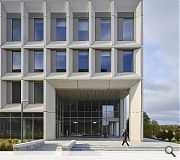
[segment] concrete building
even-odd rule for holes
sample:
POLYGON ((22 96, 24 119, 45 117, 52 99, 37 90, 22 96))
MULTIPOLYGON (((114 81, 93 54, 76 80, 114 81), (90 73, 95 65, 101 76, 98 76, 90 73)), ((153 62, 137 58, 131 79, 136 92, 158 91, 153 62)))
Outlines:
POLYGON ((24 138, 32 139, 43 138, 47 140, 58 139, 65 136, 84 137, 101 137, 104 133, 111 137, 119 137, 122 133, 122 129, 126 127, 125 112, 125 99, 129 94, 129 128, 130 140, 135 141, 141 141, 143 137, 143 112, 142 101, 143 55, 142 20, 143 14, 142 9, 143 5, 141 0, 35 0, 1 0, 0 3, 0 138, 20 138, 20 113, 21 101, 26 99, 29 101, 24 104, 24 119, 23 123, 24 131, 24 138))

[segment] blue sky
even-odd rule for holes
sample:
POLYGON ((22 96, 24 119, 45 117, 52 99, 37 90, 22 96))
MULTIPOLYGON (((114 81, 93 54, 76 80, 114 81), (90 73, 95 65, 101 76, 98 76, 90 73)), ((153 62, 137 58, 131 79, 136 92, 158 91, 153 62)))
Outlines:
POLYGON ((161 124, 180 124, 179 95, 179 0, 144 0, 144 63, 144 111, 147 112, 151 119, 157 120, 161 124))

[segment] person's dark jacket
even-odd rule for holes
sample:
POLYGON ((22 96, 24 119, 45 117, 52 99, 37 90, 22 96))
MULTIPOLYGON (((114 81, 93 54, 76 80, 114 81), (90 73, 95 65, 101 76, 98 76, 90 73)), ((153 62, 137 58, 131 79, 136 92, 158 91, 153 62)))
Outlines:
POLYGON ((125 138, 123 139, 128 139, 128 133, 129 132, 125 131, 122 136, 125 138))

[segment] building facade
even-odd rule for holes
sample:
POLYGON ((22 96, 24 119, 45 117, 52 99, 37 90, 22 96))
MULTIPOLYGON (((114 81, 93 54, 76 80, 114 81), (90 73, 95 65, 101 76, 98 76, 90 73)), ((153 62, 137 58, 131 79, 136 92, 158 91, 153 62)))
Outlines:
POLYGON ((111 137, 120 137, 123 129, 126 127, 125 110, 125 98, 129 95, 129 127, 130 140, 141 141, 143 137, 143 125, 142 90, 143 68, 143 43, 142 34, 143 4, 141 0, 35 0, 1 0, 0 3, 0 108, 0 138, 20 138, 20 120, 21 103, 24 99, 29 101, 23 103, 24 108, 23 133, 24 138, 31 139, 43 138, 47 140, 58 139, 71 136, 77 137, 100 137, 105 134, 111 137))

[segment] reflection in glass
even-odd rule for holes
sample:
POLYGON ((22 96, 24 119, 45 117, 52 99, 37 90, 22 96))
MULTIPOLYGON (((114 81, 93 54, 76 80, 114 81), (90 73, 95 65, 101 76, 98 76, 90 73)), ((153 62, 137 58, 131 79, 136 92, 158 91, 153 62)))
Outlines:
POLYGON ((110 19, 101 19, 101 36, 100 40, 103 41, 110 41, 111 37, 111 24, 110 19))
POLYGON ((89 55, 88 51, 83 50, 79 50, 78 55, 78 71, 81 72, 88 72, 89 70, 89 55))
POLYGON ((64 18, 60 18, 56 19, 56 41, 66 41, 66 19, 64 18))
POLYGON ((12 82, 12 103, 21 103, 21 82, 12 82))
POLYGON ((123 19, 123 40, 126 41, 133 41, 133 36, 134 38, 133 33, 134 35, 133 29, 134 31, 133 26, 133 19, 129 19, 131 18, 127 19, 123 19))
POLYGON ((64 51, 57 51, 56 54, 56 72, 66 72, 66 52, 64 51))
POLYGON ((21 52, 19 51, 13 51, 12 54, 12 72, 21 72, 21 52))
POLYGON ((43 72, 43 52, 41 51, 34 51, 34 72, 43 72))
POLYGON ((43 19, 41 18, 35 18, 34 21, 34 40, 37 41, 42 41, 43 39, 43 19))
POLYGON ((123 54, 123 72, 133 72, 133 51, 124 51, 123 54))
POLYGON ((79 19, 78 22, 78 33, 79 41, 88 41, 89 37, 89 28, 88 19, 79 19))
POLYGON ((35 105, 37 103, 43 103, 43 83, 41 82, 34 82, 34 101, 35 105))
POLYGON ((111 72, 111 56, 110 53, 111 55, 110 51, 101 51, 101 72, 111 72))
POLYGON ((13 18, 12 21, 12 41, 20 41, 21 39, 21 19, 19 18, 13 18))

